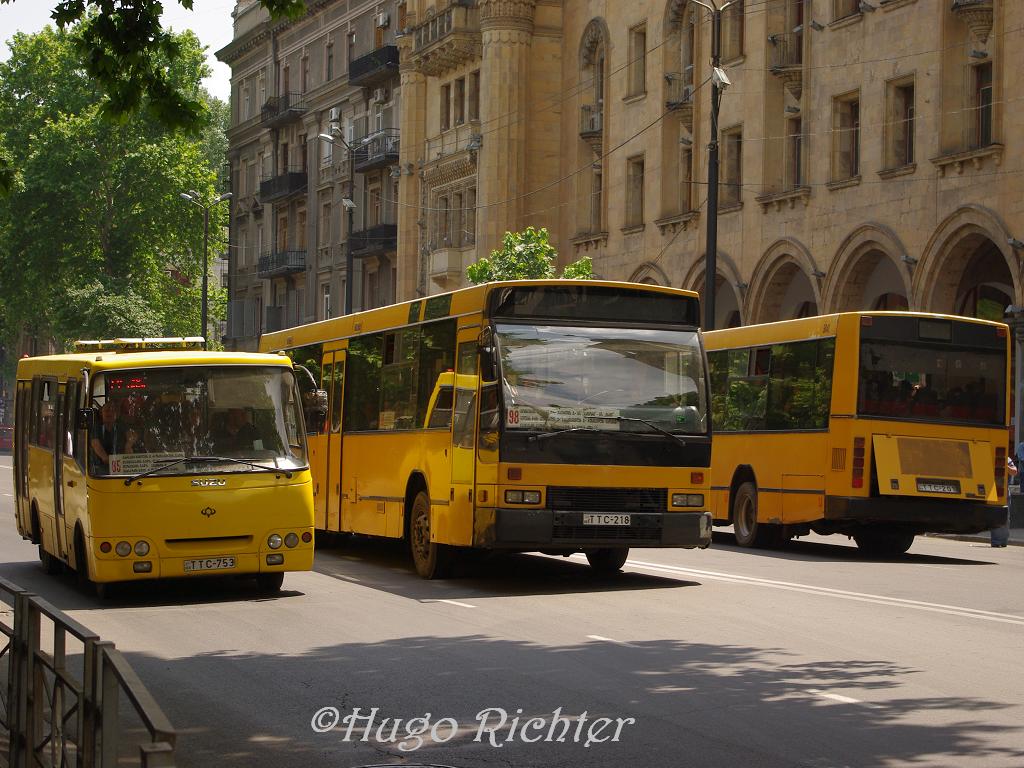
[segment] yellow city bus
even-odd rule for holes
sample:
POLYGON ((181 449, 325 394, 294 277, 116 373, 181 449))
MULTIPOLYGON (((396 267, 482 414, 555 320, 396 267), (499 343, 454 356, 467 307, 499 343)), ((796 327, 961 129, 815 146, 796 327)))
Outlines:
POLYGON ((280 589, 285 571, 310 570, 313 557, 313 505, 302 412, 292 362, 285 356, 200 351, 203 339, 126 339, 79 343, 75 353, 21 359, 17 369, 14 466, 18 533, 38 545, 40 560, 50 573, 66 565, 102 595, 110 582, 198 575, 252 574, 266 592, 280 589))
POLYGON ((329 416, 322 425, 308 425, 317 530, 409 539, 417 573, 426 578, 442 577, 461 547, 566 554, 584 552, 595 571, 615 572, 624 564, 629 547, 706 547, 711 541, 711 519, 706 509, 711 444, 705 359, 698 327, 698 298, 693 292, 624 283, 556 280, 492 283, 263 335, 262 351, 287 351, 297 360, 317 369, 330 398, 329 416))
POLYGON ((927 532, 971 533, 991 529, 1005 520, 1009 358, 1007 326, 995 322, 923 313, 851 312, 705 333, 711 377, 714 445, 711 478, 715 525, 733 525, 740 546, 768 546, 809 532, 851 535, 864 553, 892 555, 907 552, 916 534, 927 532))

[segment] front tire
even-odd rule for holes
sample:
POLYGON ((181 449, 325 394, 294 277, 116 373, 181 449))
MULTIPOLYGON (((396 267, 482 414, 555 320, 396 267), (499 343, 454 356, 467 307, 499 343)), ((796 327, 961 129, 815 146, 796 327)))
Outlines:
POLYGON ((599 574, 611 574, 618 573, 627 560, 629 550, 626 546, 589 550, 584 553, 592 569, 599 574))
POLYGON ((447 575, 451 558, 450 550, 444 545, 431 541, 430 510, 429 496, 426 491, 420 490, 415 497, 410 512, 410 546, 416 571, 423 579, 434 579, 443 578, 447 575))
POLYGON ((753 482, 748 481, 741 484, 735 494, 733 504, 733 524, 736 543, 743 547, 768 547, 778 544, 781 539, 781 526, 758 522, 758 494, 756 486, 753 482))

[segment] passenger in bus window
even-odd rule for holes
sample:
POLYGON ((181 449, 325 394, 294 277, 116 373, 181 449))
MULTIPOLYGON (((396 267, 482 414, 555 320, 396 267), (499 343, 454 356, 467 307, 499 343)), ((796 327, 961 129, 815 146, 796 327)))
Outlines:
POLYGON ((213 437, 214 449, 215 453, 236 452, 248 452, 254 449, 258 440, 258 432, 251 422, 244 408, 230 408, 226 413, 219 429, 213 437))
POLYGON ((122 452, 124 438, 123 429, 118 421, 119 409, 115 401, 107 399, 100 410, 100 421, 90 442, 93 457, 95 462, 104 466, 108 466, 110 455, 122 452))

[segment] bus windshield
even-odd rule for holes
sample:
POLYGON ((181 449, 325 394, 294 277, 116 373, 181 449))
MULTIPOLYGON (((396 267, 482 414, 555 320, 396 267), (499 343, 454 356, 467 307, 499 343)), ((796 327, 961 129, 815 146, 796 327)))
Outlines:
POLYGON ((931 420, 1002 425, 1005 419, 1005 351, 908 343, 872 339, 862 341, 860 357, 860 378, 858 396, 858 414, 896 419, 931 420))
POLYGON ((293 372, 285 368, 268 366, 195 367, 165 367, 107 372, 93 377, 91 406, 95 412, 90 433, 89 448, 90 471, 94 476, 131 475, 152 471, 170 474, 249 471, 265 468, 298 469, 306 466, 305 436, 293 372), (211 462, 183 464, 180 460, 196 457, 211 457, 211 462))
POLYGON ((673 433, 704 434, 707 430, 707 408, 702 353, 697 331, 500 324, 496 325, 506 406, 505 427, 511 430, 546 430, 591 429, 606 431, 647 432, 650 426, 673 433))

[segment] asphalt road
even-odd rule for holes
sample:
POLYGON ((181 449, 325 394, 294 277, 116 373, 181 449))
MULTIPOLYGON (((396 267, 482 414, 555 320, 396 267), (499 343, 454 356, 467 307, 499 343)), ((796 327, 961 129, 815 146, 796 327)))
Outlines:
POLYGON ((189 767, 347 768, 379 763, 562 768, 566 766, 837 768, 868 766, 1024 766, 1024 550, 941 539, 919 539, 905 559, 865 561, 845 539, 809 537, 779 551, 741 551, 722 533, 708 551, 634 550, 623 575, 597 579, 582 560, 523 555, 480 560, 449 582, 420 581, 398 545, 354 540, 317 552, 315 572, 288 575, 281 596, 262 599, 248 583, 203 580, 130 588, 106 603, 78 590, 71 577, 48 577, 14 527, 9 456, 0 456, 0 575, 42 595, 122 649, 179 731, 178 765, 189 767), (434 734, 402 739, 422 728, 425 717, 434 734))

